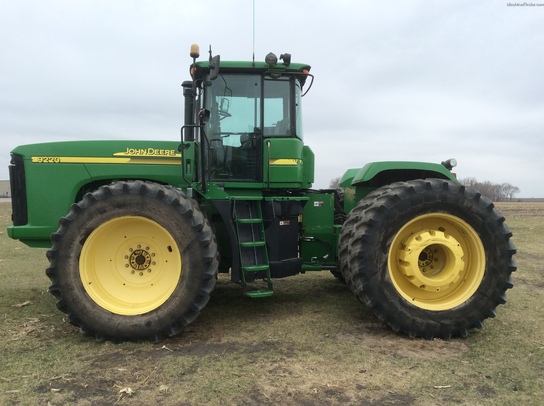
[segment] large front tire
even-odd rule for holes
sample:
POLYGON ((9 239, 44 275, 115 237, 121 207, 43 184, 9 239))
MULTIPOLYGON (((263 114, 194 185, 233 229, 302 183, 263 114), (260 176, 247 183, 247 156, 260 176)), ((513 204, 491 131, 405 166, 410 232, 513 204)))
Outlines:
POLYGON ((453 336, 466 336, 471 328, 480 327, 485 318, 494 316, 496 306, 506 302, 505 291, 512 287, 510 276, 516 268, 512 259, 516 249, 510 241, 511 232, 504 223, 504 217, 496 210, 491 202, 476 191, 451 181, 435 179, 400 182, 380 188, 361 201, 350 215, 353 224, 349 234, 349 263, 343 270, 349 280, 348 284, 359 300, 369 306, 377 317, 391 327, 412 337, 420 336, 429 339, 436 337, 447 339, 453 336))
POLYGON ((50 263, 47 273, 52 282, 49 291, 58 298, 57 307, 68 315, 69 322, 80 327, 83 332, 96 336, 100 340, 158 340, 178 333, 196 318, 207 302, 215 284, 218 264, 216 241, 210 226, 196 203, 175 189, 149 182, 129 181, 101 187, 72 206, 68 215, 61 220, 59 230, 52 235, 53 246, 47 253, 50 263))

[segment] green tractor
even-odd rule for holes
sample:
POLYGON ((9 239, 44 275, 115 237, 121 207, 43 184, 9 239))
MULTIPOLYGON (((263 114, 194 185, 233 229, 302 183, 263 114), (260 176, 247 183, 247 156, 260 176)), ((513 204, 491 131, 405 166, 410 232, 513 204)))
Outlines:
POLYGON ((495 306, 505 303, 505 291, 513 286, 509 277, 516 268, 512 258, 515 252, 504 218, 480 192, 461 185, 452 173, 454 159, 439 164, 415 162, 375 162, 345 171, 337 190, 314 190, 314 153, 304 144, 300 102, 313 83, 309 65, 291 62, 291 56, 268 54, 264 62, 221 62, 218 55, 199 62, 198 46, 191 46, 190 80, 182 83, 185 105, 181 141, 92 141, 44 143, 16 147, 11 154, 12 225, 8 229, 9 236, 33 247, 46 247, 50 264, 46 272, 52 283, 49 290, 57 299, 57 308, 66 313, 68 321, 99 340, 160 340, 180 333, 205 308, 220 273, 227 273, 251 299, 273 295, 273 280, 311 271, 328 271, 337 277, 383 322, 397 332, 428 339, 466 336, 471 328, 480 328, 484 319, 494 316, 495 306))

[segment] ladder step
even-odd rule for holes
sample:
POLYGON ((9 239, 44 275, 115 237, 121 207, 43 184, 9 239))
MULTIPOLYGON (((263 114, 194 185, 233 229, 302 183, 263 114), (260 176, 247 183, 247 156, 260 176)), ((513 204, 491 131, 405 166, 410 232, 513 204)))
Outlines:
POLYGON ((257 224, 262 222, 262 218, 239 218, 235 220, 238 221, 236 222, 243 224, 257 224))
POLYGON ((241 241, 240 246, 245 247, 261 247, 266 245, 267 244, 263 241, 251 241, 249 242, 242 242, 241 241))
POLYGON ((269 297, 273 295, 273 290, 263 289, 264 290, 259 290, 249 291, 245 292, 245 295, 252 298, 256 298, 269 297))
POLYGON ((243 269, 245 271, 252 272, 265 271, 269 270, 269 266, 267 265, 253 265, 251 266, 244 266, 243 269))
POLYGON ((263 278, 268 282, 268 289, 258 290, 248 290, 244 293, 250 297, 266 297, 273 294, 268 254, 267 252, 262 210, 260 200, 261 199, 246 199, 240 200, 236 199, 233 204, 232 218, 235 223, 238 243, 238 249, 240 261, 241 280, 245 290, 247 287, 247 282, 253 282, 256 277, 263 278))

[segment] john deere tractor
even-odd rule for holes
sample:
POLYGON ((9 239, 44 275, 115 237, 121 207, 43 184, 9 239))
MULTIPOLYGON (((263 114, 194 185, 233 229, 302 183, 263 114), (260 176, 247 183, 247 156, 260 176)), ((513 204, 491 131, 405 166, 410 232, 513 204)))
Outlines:
POLYGON ((304 142, 301 115, 302 99, 314 81, 309 65, 291 62, 291 55, 267 55, 264 62, 224 62, 217 55, 200 62, 198 46, 191 46, 190 79, 182 84, 185 106, 181 140, 52 142, 15 147, 11 154, 12 225, 8 229, 9 236, 33 247, 46 247, 49 264, 46 272, 51 281, 50 291, 57 299, 57 308, 66 313, 68 321, 99 340, 159 340, 179 333, 198 316, 210 298, 219 272, 229 274, 232 282, 241 285, 241 292, 255 300, 273 295, 273 280, 311 271, 328 271, 337 277, 383 322, 397 332, 428 339, 467 335, 470 329, 482 327, 483 320, 494 315, 495 306, 505 303, 505 291, 513 286, 509 277, 514 270, 512 235, 494 204, 475 190, 461 185, 452 173, 453 159, 439 163, 405 162, 370 162, 360 168, 349 168, 340 179, 338 190, 314 190, 314 153, 304 142))

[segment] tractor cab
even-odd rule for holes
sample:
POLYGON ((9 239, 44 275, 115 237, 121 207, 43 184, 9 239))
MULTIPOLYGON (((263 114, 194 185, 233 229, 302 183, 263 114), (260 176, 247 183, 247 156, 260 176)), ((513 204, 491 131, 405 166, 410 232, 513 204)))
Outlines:
MULTIPOLYGON (((195 60, 191 67, 192 81, 184 82, 185 110, 184 142, 195 142, 196 166, 192 179, 198 191, 205 194, 210 186, 219 184, 224 188, 246 188, 261 189, 284 188, 309 188, 313 180, 313 154, 309 148, 304 146, 301 115, 301 100, 310 69, 308 65, 291 63, 289 54, 281 55, 282 63, 278 63, 278 58, 273 54, 269 54, 264 62, 219 62, 218 55, 206 62, 196 62, 196 53, 191 53, 195 60)), ((188 167, 185 159, 184 168, 188 167)))

